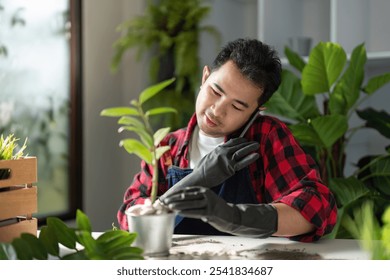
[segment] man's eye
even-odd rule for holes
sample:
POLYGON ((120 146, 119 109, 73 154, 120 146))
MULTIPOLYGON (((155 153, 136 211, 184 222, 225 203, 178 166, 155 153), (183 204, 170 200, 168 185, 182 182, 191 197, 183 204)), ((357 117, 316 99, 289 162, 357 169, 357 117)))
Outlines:
POLYGON ((234 109, 239 111, 243 111, 244 110, 234 105, 232 105, 234 109))
POLYGON ((212 93, 217 96, 221 96, 221 94, 213 89, 212 88, 212 93))

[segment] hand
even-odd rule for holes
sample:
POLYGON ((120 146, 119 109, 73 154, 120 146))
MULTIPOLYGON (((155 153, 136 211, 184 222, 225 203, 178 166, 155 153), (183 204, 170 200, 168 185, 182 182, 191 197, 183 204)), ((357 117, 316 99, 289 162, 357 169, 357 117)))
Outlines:
POLYGON ((270 236, 277 231, 277 224, 278 218, 277 211, 272 205, 266 204, 241 204, 235 205, 226 202, 215 194, 212 190, 202 187, 195 186, 184 188, 172 193, 163 199, 163 203, 173 210, 178 212, 178 214, 185 217, 202 219, 220 231, 229 233, 235 235, 241 235, 261 238, 265 238, 270 236))
POLYGON ((216 147, 216 148, 201 159, 190 175, 194 176, 197 180, 190 185, 199 185, 205 187, 213 187, 222 183, 237 172, 255 161, 259 158, 259 154, 255 152, 259 149, 259 143, 254 141, 249 142, 244 138, 235 138, 230 140, 222 145, 216 147))
POLYGON ((163 200, 166 195, 179 189, 188 186, 193 186, 198 185, 211 188, 220 184, 233 175, 238 171, 252 163, 259 158, 259 154, 255 151, 259 149, 259 143, 253 141, 249 142, 244 138, 234 138, 219 146, 202 158, 192 172, 173 186, 163 195, 158 199, 163 200))

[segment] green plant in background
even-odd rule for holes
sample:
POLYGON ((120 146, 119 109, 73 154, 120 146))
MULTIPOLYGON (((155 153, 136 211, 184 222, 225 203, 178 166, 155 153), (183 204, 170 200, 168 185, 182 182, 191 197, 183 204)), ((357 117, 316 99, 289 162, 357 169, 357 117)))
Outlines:
POLYGON ((387 207, 379 222, 376 218, 374 212, 374 204, 370 201, 366 201, 361 208, 354 209, 353 215, 349 216, 348 214, 344 220, 344 227, 352 234, 354 238, 358 239, 362 248, 371 254, 371 259, 380 260, 390 260, 390 207, 387 207))
POLYGON ((369 155, 362 158, 357 164, 355 173, 349 176, 344 175, 346 163, 345 152, 350 140, 358 130, 369 128, 374 129, 384 136, 390 139, 390 115, 384 111, 378 111, 372 108, 358 109, 361 103, 390 81, 390 72, 370 78, 364 86, 364 69, 367 58, 364 43, 355 47, 348 63, 345 51, 339 44, 328 42, 321 42, 312 49, 307 63, 296 53, 286 47, 285 53, 289 63, 293 70, 283 69, 282 78, 282 83, 278 90, 266 105, 268 112, 285 118, 294 135, 299 141, 312 155, 319 165, 322 178, 335 195, 338 208, 338 223, 329 238, 340 237, 351 237, 342 225, 345 217, 364 201, 371 200, 375 202, 375 216, 379 218, 390 203, 390 150, 389 146, 381 155, 369 155), (349 120, 355 113, 366 122, 361 127, 350 127, 349 120), (319 94, 323 99, 323 108, 319 107, 316 98, 319 94))
POLYGON ((131 49, 136 49, 138 59, 147 54, 150 59, 150 64, 149 68, 151 83, 156 83, 176 76, 175 88, 164 89, 167 94, 160 95, 151 105, 160 104, 168 105, 180 110, 181 114, 166 120, 167 125, 176 128, 185 126, 193 112, 196 92, 200 75, 199 54, 199 38, 201 33, 205 32, 212 35, 216 40, 219 46, 220 34, 214 27, 200 24, 207 17, 210 11, 210 7, 203 4, 203 0, 159 0, 157 1, 148 1, 145 13, 121 24, 117 29, 124 35, 114 43, 114 54, 111 66, 112 70, 117 70, 125 52, 131 49), (169 95, 167 91, 172 91, 169 95))
POLYGON ((47 225, 42 227, 38 237, 28 233, 23 233, 20 237, 16 238, 10 243, 0 243, 0 260, 31 260, 35 259, 40 260, 52 259, 71 260, 120 260, 143 259, 142 254, 143 250, 137 247, 131 246, 136 237, 136 233, 132 233, 114 228, 96 237, 92 235, 92 229, 89 218, 80 210, 77 210, 76 217, 77 228, 70 228, 57 217, 51 217, 47 218, 47 225))
POLYGON ((140 93, 138 100, 135 99, 131 101, 129 107, 118 107, 108 108, 101 111, 101 116, 115 117, 119 117, 118 124, 121 125, 118 132, 127 131, 131 131, 136 133, 139 137, 141 141, 132 138, 124 139, 120 143, 129 154, 134 154, 152 166, 153 170, 153 180, 150 198, 152 203, 156 200, 158 183, 158 161, 163 154, 171 148, 168 146, 159 146, 160 143, 165 136, 169 133, 170 129, 169 127, 160 128, 155 132, 150 123, 150 117, 153 116, 169 113, 177 113, 176 109, 169 107, 157 107, 145 111, 143 107, 145 103, 155 96, 168 86, 173 83, 175 79, 170 79, 149 87, 140 93))

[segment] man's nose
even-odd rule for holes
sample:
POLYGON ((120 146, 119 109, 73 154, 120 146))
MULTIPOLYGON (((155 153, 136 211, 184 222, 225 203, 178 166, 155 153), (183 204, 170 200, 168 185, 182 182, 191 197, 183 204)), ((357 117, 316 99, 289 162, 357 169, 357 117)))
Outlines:
POLYGON ((221 117, 226 115, 227 104, 221 100, 217 102, 216 101, 212 107, 214 115, 217 117, 221 117))

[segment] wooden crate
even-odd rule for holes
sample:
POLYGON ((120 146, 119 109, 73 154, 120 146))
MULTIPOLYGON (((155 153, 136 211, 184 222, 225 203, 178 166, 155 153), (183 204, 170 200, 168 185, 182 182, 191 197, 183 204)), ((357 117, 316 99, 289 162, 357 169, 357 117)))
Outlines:
POLYGON ((35 185, 37 181, 37 161, 36 157, 27 157, 22 159, 12 160, 0 160, 0 170, 9 170, 7 179, 0 179, 0 242, 10 242, 16 237, 20 236, 21 233, 26 232, 36 235, 37 231, 37 220, 31 216, 37 212, 37 188, 35 185))

